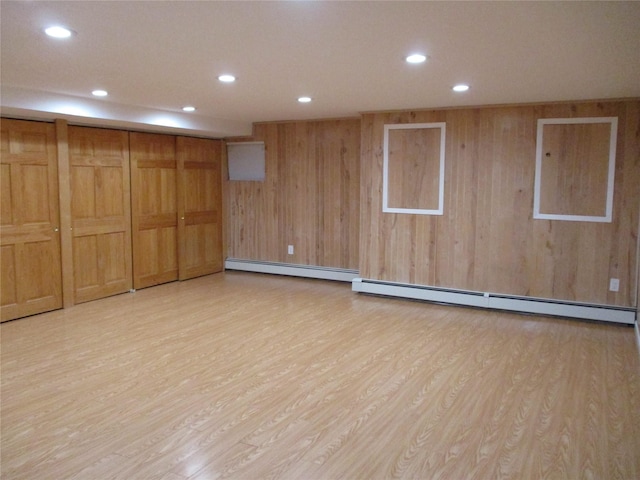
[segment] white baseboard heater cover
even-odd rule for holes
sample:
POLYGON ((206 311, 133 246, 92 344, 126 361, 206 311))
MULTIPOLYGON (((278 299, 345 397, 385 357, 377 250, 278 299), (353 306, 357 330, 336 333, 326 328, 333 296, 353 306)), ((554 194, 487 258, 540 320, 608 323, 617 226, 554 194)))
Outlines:
POLYGON ((352 284, 352 290, 357 292, 388 296, 475 307, 547 315, 629 324, 634 324, 636 314, 635 309, 603 305, 597 305, 527 297, 508 296, 490 293, 447 289, 409 284, 384 282, 359 278, 354 278, 352 284))
POLYGON ((293 264, 248 260, 228 258, 225 262, 225 269, 272 274, 310 278, 339 281, 348 282, 352 282, 360 273, 356 270, 293 264))

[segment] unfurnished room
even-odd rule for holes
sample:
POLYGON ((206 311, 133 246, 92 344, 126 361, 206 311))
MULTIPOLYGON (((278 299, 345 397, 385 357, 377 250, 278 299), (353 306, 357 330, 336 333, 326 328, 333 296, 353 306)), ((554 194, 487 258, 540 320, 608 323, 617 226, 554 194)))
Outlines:
POLYGON ((0 9, 0 475, 3 480, 431 479, 640 479, 640 1, 75 1, 1 0, 0 9))

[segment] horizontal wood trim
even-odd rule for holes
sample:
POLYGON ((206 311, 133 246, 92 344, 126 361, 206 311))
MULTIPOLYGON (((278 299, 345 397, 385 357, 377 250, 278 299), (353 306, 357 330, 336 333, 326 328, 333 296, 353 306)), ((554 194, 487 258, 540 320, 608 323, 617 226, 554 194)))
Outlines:
POLYGON ((16 243, 25 243, 49 241, 59 233, 53 231, 50 225, 39 226, 37 225, 27 225, 19 227, 9 226, 4 226, 0 228, 0 245, 6 245, 16 243))
POLYGON ((47 166, 48 164, 47 160, 42 158, 42 153, 16 153, 2 152, 2 164, 15 165, 47 166))
POLYGON ((139 276, 137 280, 139 282, 136 288, 145 288, 170 282, 178 280, 178 269, 165 271, 159 274, 143 275, 139 276))
POLYGON ((105 234, 128 231, 128 225, 126 219, 119 217, 114 218, 84 219, 76 219, 73 223, 73 236, 76 237, 80 236, 105 234))
POLYGON ((53 295, 51 296, 43 297, 33 300, 28 300, 21 304, 13 304, 3 305, 0 309, 1 313, 0 317, 0 321, 5 321, 24 317, 50 311, 55 310, 60 308, 60 299, 53 295))
POLYGON ((172 169, 176 169, 177 163, 176 159, 172 160, 163 159, 161 160, 137 160, 137 168, 141 169, 146 168, 151 168, 172 169))
POLYGON ((86 156, 80 155, 76 153, 72 153, 70 163, 71 166, 88 167, 107 167, 122 168, 122 160, 119 158, 114 158, 112 159, 103 157, 99 158, 91 156, 86 156))
POLYGON ((185 225, 191 225, 208 224, 212 223, 214 224, 219 222, 219 214, 215 211, 203 211, 199 212, 185 212, 185 225))
POLYGON ((75 296, 76 303, 82 303, 118 294, 129 292, 131 288, 131 285, 129 281, 118 281, 107 284, 77 288, 75 296))
POLYGON ((176 226, 177 224, 177 213, 170 213, 168 214, 142 215, 138 216, 138 229, 143 230, 153 228, 160 228, 176 226))

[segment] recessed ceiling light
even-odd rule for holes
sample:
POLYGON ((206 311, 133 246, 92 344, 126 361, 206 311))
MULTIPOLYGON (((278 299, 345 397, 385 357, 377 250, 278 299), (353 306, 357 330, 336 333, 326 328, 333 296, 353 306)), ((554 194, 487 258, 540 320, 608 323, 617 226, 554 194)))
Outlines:
POLYGON ((469 85, 463 84, 459 84, 452 87, 452 89, 453 91, 458 92, 464 92, 470 89, 469 85))
POLYGON ((412 54, 406 57, 405 60, 409 63, 418 64, 416 63, 421 63, 425 61, 427 57, 425 55, 415 53, 417 54, 412 54))
POLYGON ((192 112, 196 110, 197 109, 193 106, 186 106, 181 109, 185 112, 192 112))
POLYGON ((298 102, 303 103, 308 103, 312 101, 311 97, 305 96, 303 96, 298 98, 298 102))
POLYGON ((108 92, 104 90, 98 89, 99 90, 94 90, 92 91, 92 95, 100 97, 104 97, 108 95, 108 92))
POLYGON ((223 74, 218 77, 218 80, 225 83, 230 83, 235 82, 236 78, 235 76, 228 74, 223 74))
POLYGON ((73 33, 73 31, 65 27, 59 26, 53 26, 45 29, 45 33, 49 36, 55 38, 66 38, 70 37, 73 33))

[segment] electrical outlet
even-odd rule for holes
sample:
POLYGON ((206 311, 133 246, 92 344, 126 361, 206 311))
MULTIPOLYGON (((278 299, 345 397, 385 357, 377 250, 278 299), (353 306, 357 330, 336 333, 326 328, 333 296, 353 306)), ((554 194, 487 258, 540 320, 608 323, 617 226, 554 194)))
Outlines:
POLYGON ((292 245, 288 245, 288 250, 287 250, 289 255, 293 255, 294 253, 294 246, 292 245))
POLYGON ((609 290, 613 292, 618 292, 620 284, 619 279, 615 278, 611 278, 610 281, 609 290))

